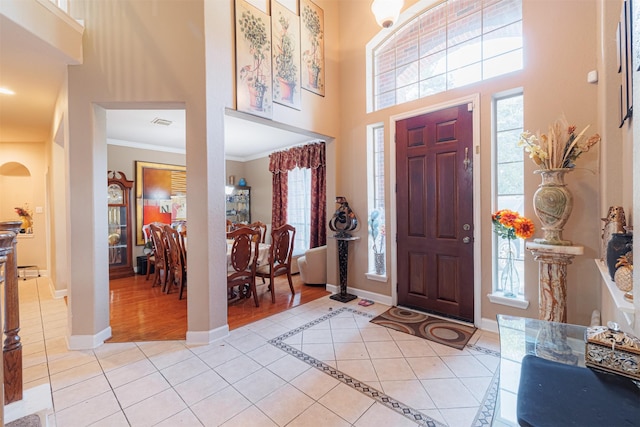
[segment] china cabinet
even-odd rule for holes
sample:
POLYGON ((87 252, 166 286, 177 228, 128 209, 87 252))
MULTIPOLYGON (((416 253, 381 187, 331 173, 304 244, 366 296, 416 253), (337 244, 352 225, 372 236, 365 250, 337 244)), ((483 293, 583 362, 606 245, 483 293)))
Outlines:
POLYGON ((109 278, 112 279, 130 276, 134 274, 132 259, 132 234, 130 212, 130 195, 133 181, 127 180, 125 174, 119 171, 108 171, 108 223, 109 267, 109 278))
POLYGON ((247 186, 228 186, 226 194, 226 219, 234 223, 243 223, 247 224, 251 222, 250 200, 251 198, 251 188, 247 186))

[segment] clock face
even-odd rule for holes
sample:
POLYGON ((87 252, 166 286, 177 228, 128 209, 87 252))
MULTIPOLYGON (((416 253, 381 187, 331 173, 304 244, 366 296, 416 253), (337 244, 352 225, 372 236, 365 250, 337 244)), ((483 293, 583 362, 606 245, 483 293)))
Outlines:
POLYGON ((111 204, 122 204, 123 202, 123 190, 119 185, 115 184, 110 184, 108 188, 108 203, 111 204))

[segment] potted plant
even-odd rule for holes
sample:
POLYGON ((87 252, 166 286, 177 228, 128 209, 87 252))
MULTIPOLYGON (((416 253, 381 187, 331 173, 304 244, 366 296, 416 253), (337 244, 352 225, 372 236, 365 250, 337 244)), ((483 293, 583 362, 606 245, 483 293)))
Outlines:
POLYGON ((292 36, 289 32, 290 24, 289 19, 281 15, 278 21, 281 27, 280 42, 275 48, 275 53, 274 57, 276 77, 279 83, 280 98, 292 102, 295 89, 297 82, 297 67, 294 61, 294 42, 292 36))
POLYGON ((385 238, 386 232, 384 222, 384 218, 380 210, 375 209, 371 213, 369 222, 370 232, 372 239, 372 248, 374 255, 374 259, 375 273, 382 276, 385 272, 385 256, 384 252, 385 244, 385 238))
POLYGON ((244 11, 239 22, 240 29, 245 39, 249 44, 249 51, 253 58, 253 63, 245 66, 240 71, 240 78, 247 83, 250 96, 250 104, 252 108, 262 110, 262 105, 267 88, 265 68, 265 60, 270 51, 270 43, 267 35, 266 26, 262 19, 248 11, 244 11))
POLYGON ((306 63, 309 77, 309 85, 314 88, 318 88, 318 78, 321 70, 320 65, 320 54, 319 47, 323 35, 320 23, 320 18, 317 12, 313 10, 307 5, 305 4, 302 15, 303 21, 305 26, 308 31, 308 36, 311 46, 311 50, 305 50, 303 53, 303 59, 306 63))

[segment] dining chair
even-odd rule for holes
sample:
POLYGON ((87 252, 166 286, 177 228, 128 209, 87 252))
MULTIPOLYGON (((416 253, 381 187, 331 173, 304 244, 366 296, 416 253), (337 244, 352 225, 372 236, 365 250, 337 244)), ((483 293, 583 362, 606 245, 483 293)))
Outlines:
POLYGON ((259 231, 248 227, 241 227, 227 234, 227 238, 234 241, 231 247, 227 279, 227 286, 230 292, 237 286, 240 298, 247 297, 253 294, 255 306, 259 308, 259 303, 255 285, 257 256, 259 248, 259 244, 258 239, 259 231))
POLYGON ((145 242, 143 252, 146 256, 146 280, 148 280, 151 272, 151 267, 154 266, 155 271, 155 258, 153 242, 151 238, 151 231, 150 224, 145 224, 142 228, 143 237, 145 242))
POLYGON ((260 233, 258 240, 261 243, 265 243, 267 230, 267 225, 264 223, 259 221, 255 221, 255 222, 248 224, 246 227, 257 229, 260 233))
POLYGON ((170 293, 173 286, 176 285, 179 290, 179 299, 182 299, 183 292, 187 279, 185 267, 183 259, 183 251, 181 247, 181 236, 179 232, 169 225, 164 225, 163 230, 165 234, 167 243, 168 265, 168 270, 169 272, 166 293, 170 293))
POLYGON ((163 291, 165 291, 168 278, 168 272, 167 251, 164 233, 162 226, 152 222, 150 225, 151 234, 154 250, 155 265, 154 280, 152 286, 161 285, 163 291), (162 271, 165 274, 161 274, 162 271))
POLYGON ((269 260, 267 264, 258 267, 255 275, 264 278, 269 277, 269 288, 272 294, 272 302, 275 303, 275 287, 274 280, 275 276, 286 273, 291 293, 295 295, 291 274, 291 262, 296 230, 291 224, 286 224, 278 228, 273 229, 271 233, 271 243, 269 249, 269 260))

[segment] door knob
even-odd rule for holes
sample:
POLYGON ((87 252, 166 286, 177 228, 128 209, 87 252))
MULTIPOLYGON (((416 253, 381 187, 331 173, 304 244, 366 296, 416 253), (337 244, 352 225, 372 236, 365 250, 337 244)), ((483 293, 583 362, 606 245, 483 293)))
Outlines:
POLYGON ((466 236, 468 237, 465 237, 462 239, 463 243, 467 244, 470 243, 471 240, 470 237, 466 236))

